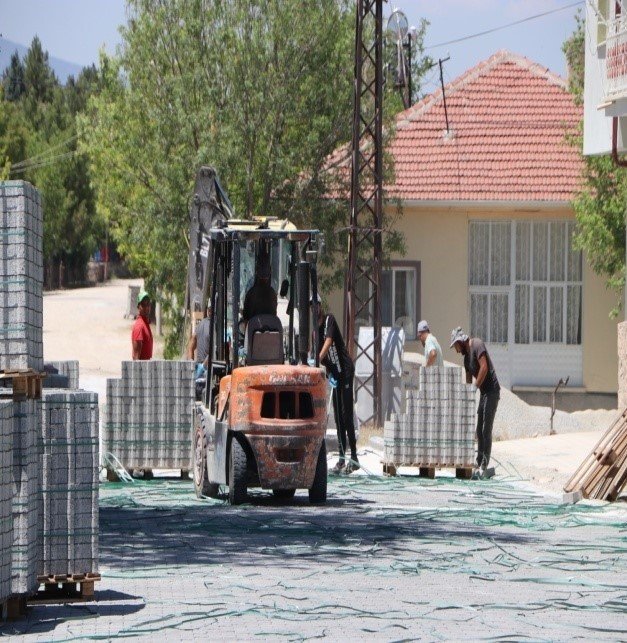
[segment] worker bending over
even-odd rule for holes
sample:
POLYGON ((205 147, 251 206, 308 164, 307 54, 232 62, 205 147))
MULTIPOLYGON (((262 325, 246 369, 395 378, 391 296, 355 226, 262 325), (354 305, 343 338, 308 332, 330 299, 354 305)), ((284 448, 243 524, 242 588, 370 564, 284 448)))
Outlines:
POLYGON ((428 323, 425 319, 418 323, 417 332, 419 339, 425 349, 426 367, 436 366, 437 367, 443 367, 443 358, 441 348, 437 339, 430 331, 428 323))
POLYGON ((357 455, 354 421, 354 397, 353 393, 354 371, 354 365, 349 355, 335 317, 331 314, 324 314, 321 303, 318 305, 318 326, 320 351, 319 356, 320 361, 326 368, 332 384, 332 394, 334 413, 340 452, 340 456, 338 461, 331 471, 335 474, 344 473, 349 474, 360 468, 357 455), (347 438, 351 454, 350 460, 346 463, 346 454, 347 438))
POLYGON ((463 355, 467 383, 472 383, 473 377, 480 392, 476 432, 478 445, 475 476, 484 477, 489 463, 491 453, 493 424, 500 397, 500 387, 493 364, 483 340, 476 338, 469 338, 459 326, 451 332, 451 347, 455 348, 456 352, 463 355))

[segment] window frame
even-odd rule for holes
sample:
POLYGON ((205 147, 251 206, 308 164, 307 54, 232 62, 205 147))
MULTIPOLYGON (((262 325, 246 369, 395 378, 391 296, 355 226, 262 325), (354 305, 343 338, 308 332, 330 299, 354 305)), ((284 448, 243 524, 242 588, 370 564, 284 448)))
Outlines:
POLYGON ((510 345, 525 346, 537 345, 570 346, 582 346, 583 290, 583 257, 581 251, 574 251, 572 245, 575 222, 569 219, 470 219, 469 224, 468 245, 469 249, 468 260, 468 316, 472 332, 472 295, 487 295, 488 299, 485 326, 488 336, 483 338, 487 342, 504 346, 510 345), (488 224, 488 271, 487 278, 488 284, 492 281, 492 234, 493 224, 510 223, 510 262, 509 285, 473 285, 470 282, 473 274, 470 227, 474 224, 488 224), (492 341, 492 296, 507 295, 507 339, 504 343, 492 341), (547 224, 546 251, 546 280, 534 279, 535 258, 534 253, 535 224, 547 224), (528 341, 523 343, 516 342, 516 295, 518 286, 527 288, 527 322, 526 326, 528 341), (535 310, 534 291, 538 287, 546 290, 546 313, 544 321, 544 341, 534 339, 534 318, 535 310), (556 281, 552 272, 553 232, 557 225, 563 228, 563 270, 564 280, 556 281), (579 329, 577 342, 569 342, 569 323, 568 292, 571 287, 579 288, 579 329), (556 288, 561 288, 561 304, 562 316, 561 341, 551 341, 551 299, 556 288), (519 262, 524 256, 519 257, 517 244, 521 224, 529 225, 529 242, 526 250, 527 258, 525 262, 528 278, 518 278, 519 262), (577 254, 578 267, 574 272, 578 275, 578 280, 571 276, 571 264, 573 252, 577 254))

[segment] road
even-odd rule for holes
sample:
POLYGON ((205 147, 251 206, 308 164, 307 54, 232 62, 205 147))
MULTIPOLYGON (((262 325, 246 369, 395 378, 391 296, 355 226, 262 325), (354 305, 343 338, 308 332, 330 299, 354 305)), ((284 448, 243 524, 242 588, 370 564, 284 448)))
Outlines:
POLYGON ((163 479, 126 485, 108 483, 101 486, 101 581, 97 589, 97 603, 32 607, 26 620, 11 624, 5 633, 21 636, 20 641, 112 639, 134 637, 167 640, 303 640, 328 637, 332 640, 519 640, 624 639, 627 607, 625 532, 627 514, 624 503, 562 506, 552 497, 539 495, 514 480, 474 482, 443 478, 432 481, 409 477, 363 476, 331 479, 328 506, 311 507, 302 493, 288 506, 277 505, 269 495, 257 492, 249 505, 233 508, 221 500, 196 501, 189 482, 163 479))

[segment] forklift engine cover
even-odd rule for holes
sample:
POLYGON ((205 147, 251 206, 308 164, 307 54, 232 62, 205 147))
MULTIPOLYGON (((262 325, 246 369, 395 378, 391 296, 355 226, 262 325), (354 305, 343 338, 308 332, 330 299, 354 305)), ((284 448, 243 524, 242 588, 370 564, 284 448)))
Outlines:
POLYGON ((230 431, 243 434, 251 448, 256 461, 260 486, 267 489, 310 488, 314 481, 319 451, 325 437, 327 421, 327 385, 322 369, 303 365, 270 365, 238 368, 220 381, 217 416, 222 417, 228 400, 228 423, 230 431))

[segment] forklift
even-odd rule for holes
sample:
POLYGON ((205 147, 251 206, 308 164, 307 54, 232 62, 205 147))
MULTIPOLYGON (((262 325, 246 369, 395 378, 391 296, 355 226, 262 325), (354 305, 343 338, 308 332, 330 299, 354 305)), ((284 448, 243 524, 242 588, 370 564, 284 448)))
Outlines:
POLYGON ((324 371, 319 364, 318 333, 311 333, 310 316, 316 321, 318 312, 317 261, 321 236, 318 230, 299 230, 290 222, 271 218, 237 219, 213 169, 205 166, 198 173, 190 213, 190 243, 187 300, 192 319, 198 319, 209 309, 209 347, 205 377, 201 384, 193 415, 192 453, 194 486, 198 497, 218 497, 221 486, 228 485, 228 501, 234 505, 246 502, 248 487, 270 488, 277 499, 290 500, 298 489, 307 489, 310 503, 325 503, 327 494, 327 457, 325 439, 327 420, 327 386, 324 371), (261 270, 276 292, 277 285, 288 305, 281 311, 243 316, 245 295, 260 276, 261 270))

